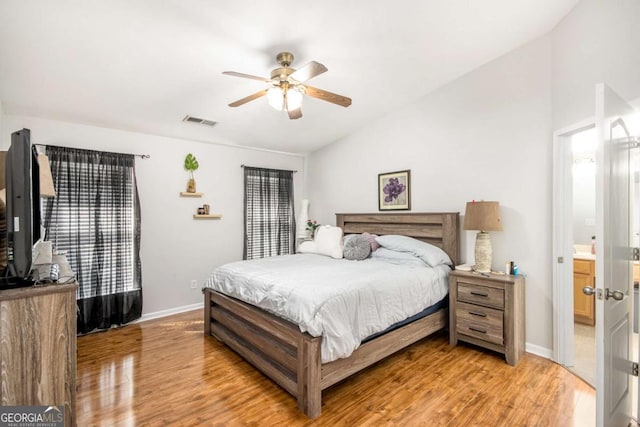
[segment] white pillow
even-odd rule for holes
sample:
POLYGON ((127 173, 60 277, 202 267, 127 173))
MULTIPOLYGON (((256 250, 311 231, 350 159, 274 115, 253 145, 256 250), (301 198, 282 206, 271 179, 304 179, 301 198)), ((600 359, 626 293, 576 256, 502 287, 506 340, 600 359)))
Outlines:
POLYGON ((444 264, 452 265, 453 264, 450 258, 442 249, 430 244, 407 236, 397 235, 384 235, 376 238, 376 241, 383 247, 396 251, 411 253, 420 258, 431 267, 435 267, 444 264))
POLYGON ((316 245, 317 253, 338 259, 343 257, 343 230, 339 227, 327 225, 322 225, 316 231, 314 241, 316 245))
POLYGON ((403 265, 412 265, 421 267, 426 268, 430 267, 420 258, 411 253, 407 252, 400 252, 381 247, 371 254, 372 258, 383 260, 390 263, 394 264, 403 265))
POLYGON ((333 258, 339 259, 343 257, 343 232, 341 228, 327 225, 323 225, 316 230, 315 236, 313 241, 305 241, 300 244, 297 251, 299 253, 313 253, 332 257, 333 258))
POLYGON ((310 240, 306 241, 304 241, 300 243, 298 247, 296 252, 299 253, 317 253, 316 249, 316 245, 314 241, 310 240))

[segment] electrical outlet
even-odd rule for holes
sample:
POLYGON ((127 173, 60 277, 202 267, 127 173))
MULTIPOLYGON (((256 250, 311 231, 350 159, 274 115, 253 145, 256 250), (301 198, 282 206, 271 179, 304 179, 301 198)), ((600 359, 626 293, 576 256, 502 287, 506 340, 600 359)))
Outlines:
POLYGON ((191 287, 192 289, 196 289, 198 285, 197 281, 198 280, 195 279, 191 280, 191 287))

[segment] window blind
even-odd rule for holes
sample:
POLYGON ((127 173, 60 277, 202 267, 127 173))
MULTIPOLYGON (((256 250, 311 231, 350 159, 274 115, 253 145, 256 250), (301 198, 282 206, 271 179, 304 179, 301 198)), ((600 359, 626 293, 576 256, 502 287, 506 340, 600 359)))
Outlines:
POLYGON ((294 252, 294 239, 295 226, 293 206, 293 171, 287 171, 248 167, 244 166, 245 184, 245 234, 244 259, 260 258, 277 255, 289 254, 294 252))

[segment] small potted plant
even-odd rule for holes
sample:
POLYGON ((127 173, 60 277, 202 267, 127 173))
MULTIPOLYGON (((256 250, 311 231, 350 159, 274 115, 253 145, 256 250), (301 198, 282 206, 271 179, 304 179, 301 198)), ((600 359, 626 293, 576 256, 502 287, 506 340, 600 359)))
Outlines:
POLYGON ((306 228, 305 229, 310 237, 313 238, 315 237, 315 233, 317 228, 321 226, 316 222, 318 221, 308 219, 306 224, 306 228))
POLYGON ((198 169, 199 165, 197 159, 190 152, 186 157, 184 163, 184 168, 189 172, 190 176, 187 187, 187 193, 196 193, 196 185, 194 177, 193 172, 198 169))

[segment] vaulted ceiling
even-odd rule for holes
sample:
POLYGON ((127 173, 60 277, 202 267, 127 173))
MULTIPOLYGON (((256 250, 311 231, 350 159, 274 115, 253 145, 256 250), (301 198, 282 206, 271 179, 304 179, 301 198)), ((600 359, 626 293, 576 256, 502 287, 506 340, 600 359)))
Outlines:
POLYGON ((428 93, 515 48, 550 31, 579 0, 417 0, 397 2, 370 0, 365 2, 284 0, 259 1, 145 0, 74 1, 70 0, 1 0, 0 5, 0 101, 6 114, 28 115, 201 141, 243 145, 296 153, 308 153, 345 136, 372 121, 428 93), (266 77, 277 66, 275 55, 283 50, 295 54, 294 69, 314 60, 325 65, 329 71, 308 82, 314 86, 351 97, 354 104, 346 108, 305 96, 300 120, 289 120, 286 114, 270 108, 265 97, 232 109, 227 104, 266 87, 266 83, 222 75, 228 70, 266 77), (186 114, 219 122, 212 128, 181 121, 186 114))

